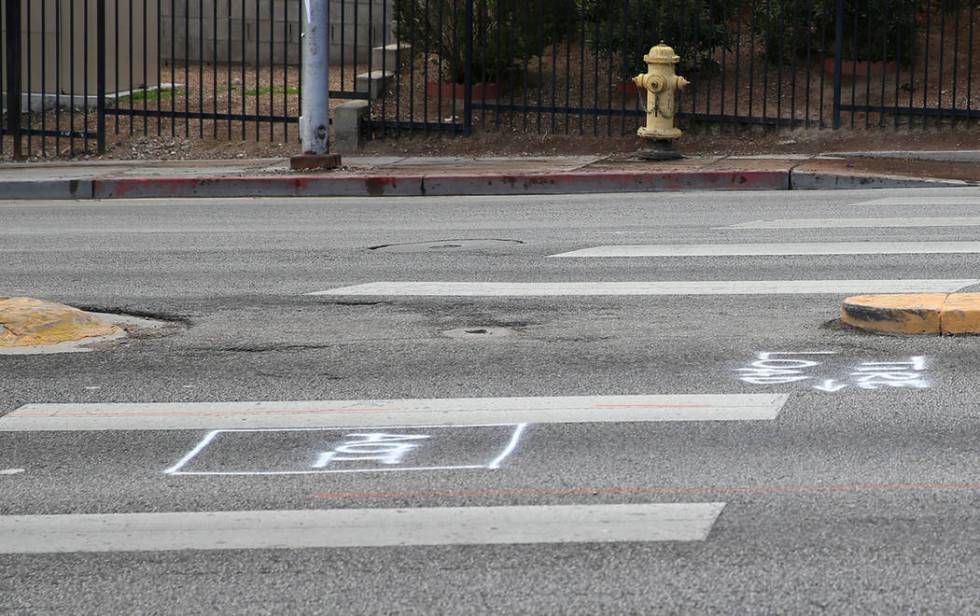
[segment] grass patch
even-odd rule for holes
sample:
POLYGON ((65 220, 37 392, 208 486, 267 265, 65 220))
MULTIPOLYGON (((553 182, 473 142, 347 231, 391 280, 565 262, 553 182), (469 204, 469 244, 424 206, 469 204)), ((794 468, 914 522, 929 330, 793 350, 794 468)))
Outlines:
POLYGON ((183 89, 178 88, 174 89, 156 89, 138 90, 128 95, 117 98, 118 103, 131 102, 136 103, 146 101, 150 102, 155 101, 167 100, 183 94, 183 89))
POLYGON ((263 87, 249 89, 244 91, 245 96, 266 96, 272 94, 283 95, 281 94, 296 95, 300 93, 299 88, 292 86, 285 87, 281 85, 277 85, 273 86, 261 86, 263 87))

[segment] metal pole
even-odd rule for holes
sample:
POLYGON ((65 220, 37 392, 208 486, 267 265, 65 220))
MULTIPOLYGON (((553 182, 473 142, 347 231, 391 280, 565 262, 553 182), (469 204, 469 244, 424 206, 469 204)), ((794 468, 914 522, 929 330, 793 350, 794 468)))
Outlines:
POLYGON ((6 43, 7 99, 7 107, 8 131, 13 141, 13 156, 15 160, 23 160, 21 137, 21 107, 22 103, 21 80, 22 60, 21 37, 21 0, 6 0, 5 7, 6 43))
POLYGON ((329 155, 329 102, 328 41, 328 0, 303 0, 302 67, 302 114, 300 118, 300 130, 303 155, 291 158, 292 169, 320 169, 337 167, 340 163, 339 155, 329 155))
POLYGON ((843 51, 844 25, 844 0, 837 0, 836 4, 835 27, 835 56, 834 85, 833 114, 833 129, 839 129, 841 125, 842 83, 843 51))

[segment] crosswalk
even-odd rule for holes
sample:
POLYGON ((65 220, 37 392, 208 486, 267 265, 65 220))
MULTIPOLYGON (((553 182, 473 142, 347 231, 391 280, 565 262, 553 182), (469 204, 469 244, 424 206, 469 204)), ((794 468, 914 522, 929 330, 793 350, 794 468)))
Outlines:
MULTIPOLYGON (((534 444, 527 427, 578 423, 739 422, 775 422, 790 398, 787 394, 737 394, 721 392, 707 394, 267 401, 103 403, 32 403, 0 417, 0 433, 132 431, 192 431, 193 446, 173 453, 173 462, 158 474, 171 481, 193 481, 195 477, 367 474, 493 472, 520 464, 522 448, 534 444), (270 438, 290 441, 290 453, 262 454, 270 438), (246 465, 241 452, 253 452, 246 465)), ((243 549, 275 549, 610 542, 705 541, 725 509, 725 502, 653 503, 637 504, 496 506, 163 512, 0 516, 0 550, 1 554, 243 549)), ((951 292, 980 284, 980 278, 909 278, 885 279, 613 281, 376 281, 307 292, 312 296, 453 297, 530 297, 757 295, 844 295, 866 293, 951 292)), ((800 242, 598 245, 540 257, 544 259, 666 258, 756 256, 838 256, 978 254, 980 241, 916 242, 800 242)), ((813 218, 757 220, 730 226, 728 230, 959 226, 980 226, 980 217, 856 217, 852 219, 813 218)), ((867 201, 856 205, 913 205, 903 197, 867 201)))
MULTIPOLYGON (((782 394, 732 394, 728 395, 656 395, 549 397, 194 403, 27 404, 0 418, 0 432, 86 432, 110 430, 212 430, 172 468, 160 470, 166 475, 289 475, 318 472, 317 466, 336 465, 344 472, 395 470, 427 471, 494 470, 519 447, 521 430, 514 430, 495 463, 484 465, 411 466, 427 447, 438 450, 443 431, 463 428, 608 422, 775 421, 789 396, 782 394), (205 455, 220 433, 273 435, 292 430, 332 430, 348 440, 315 463, 312 449, 296 457, 295 464, 315 467, 301 470, 229 471, 183 472, 183 468, 205 455)), ((0 553, 115 552, 153 550, 277 549, 432 545, 690 541, 704 541, 725 506, 723 502, 318 510, 169 512, 0 516, 0 553)), ((208 454, 216 460, 202 462, 227 469, 229 447, 208 454)), ((433 456, 460 456, 455 445, 435 452, 433 456)), ((279 454, 274 464, 283 465, 279 454)))

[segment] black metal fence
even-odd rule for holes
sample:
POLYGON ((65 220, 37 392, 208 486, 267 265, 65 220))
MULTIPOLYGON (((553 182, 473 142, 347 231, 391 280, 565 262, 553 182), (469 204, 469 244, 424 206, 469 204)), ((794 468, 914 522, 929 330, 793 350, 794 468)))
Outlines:
MULTIPOLYGON (((373 132, 382 136, 408 131, 500 131, 615 135, 633 133, 643 113, 631 76, 644 71, 643 54, 660 39, 669 42, 683 59, 678 69, 693 83, 679 99, 679 116, 689 122, 814 127, 892 127, 955 123, 980 118, 980 2, 966 0, 330 0, 331 94, 336 104, 352 99, 371 100, 373 132)), ((74 156, 127 147, 166 151, 189 143, 290 142, 299 139, 294 126, 300 114, 300 44, 302 0, 3 0, 0 81, 6 113, 0 131, 0 154, 16 156, 74 156)))

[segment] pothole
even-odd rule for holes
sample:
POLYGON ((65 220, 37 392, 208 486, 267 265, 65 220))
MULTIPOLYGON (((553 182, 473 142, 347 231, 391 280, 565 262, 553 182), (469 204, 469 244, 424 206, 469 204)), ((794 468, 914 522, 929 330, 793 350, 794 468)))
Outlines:
POLYGON ((487 238, 470 238, 466 239, 444 239, 422 242, 386 244, 369 247, 369 250, 381 252, 406 253, 435 252, 454 252, 503 249, 524 244, 522 240, 487 238))
POLYGON ((507 337, 516 335, 517 333, 514 329, 496 326, 467 327, 453 329, 442 332, 445 336, 456 339, 465 339, 469 340, 480 339, 487 339, 507 337))

